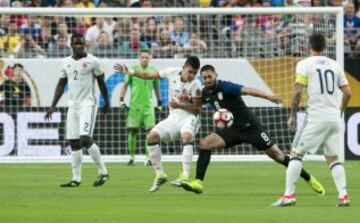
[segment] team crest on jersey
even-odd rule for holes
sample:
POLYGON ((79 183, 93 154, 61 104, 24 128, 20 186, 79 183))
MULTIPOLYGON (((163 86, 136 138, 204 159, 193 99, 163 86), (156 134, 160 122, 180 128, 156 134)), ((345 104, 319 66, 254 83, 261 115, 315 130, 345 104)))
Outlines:
POLYGON ((218 98, 221 100, 223 100, 223 96, 222 92, 219 92, 218 94, 218 98))
POLYGON ((87 62, 83 63, 82 67, 83 65, 83 68, 87 68, 89 63, 85 63, 87 62))

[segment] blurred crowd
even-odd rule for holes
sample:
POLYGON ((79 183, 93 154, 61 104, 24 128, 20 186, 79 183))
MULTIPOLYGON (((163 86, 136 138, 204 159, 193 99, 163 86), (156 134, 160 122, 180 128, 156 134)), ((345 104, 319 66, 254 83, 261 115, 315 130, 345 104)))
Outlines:
MULTIPOLYGON (((330 45, 335 46, 335 17, 319 16, 261 15, 248 15, 190 16, 174 17, 166 16, 101 18, 97 17, 77 17, 14 15, 8 15, 2 14, 0 18, 0 56, 4 58, 51 58, 71 55, 70 40, 72 33, 81 33, 85 36, 87 51, 99 57, 106 58, 136 58, 141 50, 150 50, 155 58, 181 58, 191 54, 203 57, 269 57, 289 55, 301 55, 307 48, 306 39, 312 28, 326 32, 330 45)), ((32 0, 0 0, 0 7, 55 7, 78 8, 113 7, 168 7, 172 6, 193 7, 298 7, 325 6, 344 6, 344 49, 347 57, 360 57, 360 0, 349 1, 327 0, 201 0, 194 1, 190 0, 177 1, 173 0, 32 0)))

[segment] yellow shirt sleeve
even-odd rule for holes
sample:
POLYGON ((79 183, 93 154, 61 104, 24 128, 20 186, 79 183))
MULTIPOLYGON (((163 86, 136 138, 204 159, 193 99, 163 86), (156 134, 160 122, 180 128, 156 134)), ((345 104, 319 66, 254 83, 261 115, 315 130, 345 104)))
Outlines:
POLYGON ((307 86, 308 82, 308 81, 307 77, 300 74, 297 74, 296 77, 295 83, 299 83, 305 86, 307 86))

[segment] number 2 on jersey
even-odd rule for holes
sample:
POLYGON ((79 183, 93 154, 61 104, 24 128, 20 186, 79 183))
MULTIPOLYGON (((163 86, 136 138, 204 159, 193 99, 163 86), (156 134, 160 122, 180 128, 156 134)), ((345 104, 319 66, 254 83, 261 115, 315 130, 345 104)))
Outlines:
POLYGON ((334 93, 335 87, 334 81, 335 81, 334 73, 332 70, 328 69, 326 69, 323 73, 321 69, 316 69, 316 70, 318 73, 320 85, 321 94, 324 94, 324 85, 327 93, 331 95, 332 94, 334 93), (329 84, 329 80, 330 78, 330 82, 329 84))
POLYGON ((78 74, 77 70, 74 70, 74 75, 75 73, 74 80, 77 80, 77 76, 78 74))

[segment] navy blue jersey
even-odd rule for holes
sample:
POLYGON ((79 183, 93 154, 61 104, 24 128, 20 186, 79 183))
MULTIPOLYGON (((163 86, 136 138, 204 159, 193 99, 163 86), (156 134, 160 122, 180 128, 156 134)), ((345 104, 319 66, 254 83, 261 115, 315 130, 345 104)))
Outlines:
POLYGON ((217 110, 221 108, 224 108, 232 112, 234 120, 233 126, 247 126, 253 124, 258 124, 256 117, 250 112, 246 105, 241 96, 241 88, 244 86, 227 81, 218 80, 218 84, 215 89, 210 89, 205 86, 202 90, 202 104, 209 103, 213 109, 217 110))

